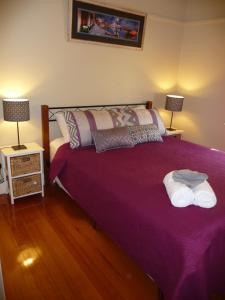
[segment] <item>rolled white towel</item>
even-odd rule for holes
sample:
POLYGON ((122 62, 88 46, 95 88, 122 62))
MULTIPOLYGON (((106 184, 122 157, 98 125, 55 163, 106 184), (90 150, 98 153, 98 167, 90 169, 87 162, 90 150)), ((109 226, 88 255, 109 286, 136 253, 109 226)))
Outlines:
POLYGON ((208 182, 209 181, 204 181, 204 182, 198 185, 197 187, 193 188, 194 196, 195 197, 194 200, 193 204, 197 206, 199 206, 203 208, 210 208, 215 206, 217 202, 217 199, 215 194, 212 188, 208 182))
POLYGON ((193 204, 194 200, 194 194, 192 190, 184 184, 179 182, 174 181, 173 176, 172 178, 173 171, 172 171, 165 176, 163 182, 166 188, 167 193, 173 206, 178 207, 185 207, 189 205, 193 204))

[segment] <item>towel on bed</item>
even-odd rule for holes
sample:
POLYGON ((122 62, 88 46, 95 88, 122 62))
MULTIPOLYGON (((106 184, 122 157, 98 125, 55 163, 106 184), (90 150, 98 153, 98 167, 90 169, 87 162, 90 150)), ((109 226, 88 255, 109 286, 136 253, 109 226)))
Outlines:
POLYGON ((183 169, 181 170, 177 170, 173 172, 173 179, 176 181, 183 183, 189 187, 192 188, 194 188, 208 179, 208 175, 204 173, 199 173, 201 172, 194 171, 187 169, 183 169))
MULTIPOLYGON (((197 179, 193 188, 189 187, 184 183, 174 180, 174 173, 180 171, 172 171, 165 176, 163 182, 165 186, 168 195, 173 206, 178 207, 185 207, 190 205, 194 205, 199 206, 203 208, 211 208, 215 206, 217 202, 216 196, 212 188, 206 179, 205 180, 197 185, 196 186, 197 179)), ((207 175, 203 173, 200 173, 199 180, 201 180, 207 175)), ((186 172, 180 172, 180 174, 184 174, 186 172)), ((188 170, 194 173, 195 171, 188 170)), ((187 171, 187 170, 180 170, 181 171, 187 171)))
POLYGON ((203 208, 211 208, 215 206, 217 202, 217 199, 215 194, 212 188, 208 182, 209 181, 204 181, 204 182, 200 184, 196 187, 192 189, 194 193, 194 200, 193 204, 197 206, 199 206, 203 208))
POLYGON ((194 198, 194 194, 192 190, 184 184, 180 182, 174 181, 173 176, 173 171, 172 171, 165 176, 163 182, 166 188, 167 193, 170 199, 173 206, 178 207, 185 207, 190 205, 193 204, 194 198))

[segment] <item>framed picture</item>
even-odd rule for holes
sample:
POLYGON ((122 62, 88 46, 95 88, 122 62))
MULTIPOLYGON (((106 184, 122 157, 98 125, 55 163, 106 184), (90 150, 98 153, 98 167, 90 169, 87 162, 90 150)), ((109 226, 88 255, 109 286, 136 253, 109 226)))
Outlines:
POLYGON ((105 43, 117 45, 126 46, 137 48, 142 48, 144 34, 145 16, 144 14, 138 14, 118 9, 89 2, 71 0, 71 9, 70 36, 71 39, 76 39, 86 41, 105 43))

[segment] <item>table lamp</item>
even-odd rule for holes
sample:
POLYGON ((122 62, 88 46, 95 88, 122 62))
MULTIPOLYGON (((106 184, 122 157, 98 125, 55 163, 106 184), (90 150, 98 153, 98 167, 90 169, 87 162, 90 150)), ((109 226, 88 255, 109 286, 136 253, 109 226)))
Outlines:
POLYGON ((172 112, 170 124, 170 127, 165 129, 172 131, 177 130, 173 128, 172 127, 173 113, 176 112, 182 111, 184 97, 183 96, 173 95, 168 95, 167 94, 166 99, 165 109, 172 112))
POLYGON ((15 150, 19 150, 28 148, 24 145, 20 145, 19 126, 19 122, 27 121, 30 120, 29 105, 29 100, 27 99, 3 99, 3 112, 4 120, 7 121, 13 122, 17 122, 17 129, 18 145, 11 147, 15 150))

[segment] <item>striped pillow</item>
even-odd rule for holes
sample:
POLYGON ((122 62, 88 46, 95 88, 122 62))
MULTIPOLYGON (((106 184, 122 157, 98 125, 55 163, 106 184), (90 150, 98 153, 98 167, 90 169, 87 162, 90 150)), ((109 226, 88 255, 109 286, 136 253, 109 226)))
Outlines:
POLYGON ((109 129, 119 127, 123 127, 124 125, 121 112, 117 112, 113 110, 104 110, 100 111, 94 110, 88 110, 84 111, 80 111, 76 112, 68 111, 64 112, 65 120, 67 124, 69 130, 70 138, 70 144, 71 148, 74 148, 86 146, 93 144, 92 131, 104 129, 109 129))
POLYGON ((153 124, 157 126, 161 135, 164 135, 166 131, 163 121, 157 109, 149 109, 151 110, 146 109, 126 108, 124 111, 123 109, 122 118, 125 126, 127 126, 142 125, 153 124))

